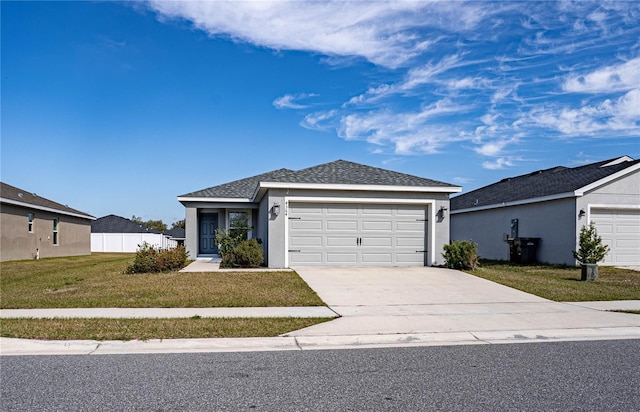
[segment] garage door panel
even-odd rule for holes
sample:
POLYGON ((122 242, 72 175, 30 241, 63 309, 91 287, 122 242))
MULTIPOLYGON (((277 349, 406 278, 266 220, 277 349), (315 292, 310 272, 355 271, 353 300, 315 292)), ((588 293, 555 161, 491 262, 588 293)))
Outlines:
POLYGON ((392 230, 392 221, 368 221, 364 220, 366 221, 362 221, 362 231, 380 231, 387 232, 392 230))
POLYGON ((296 236, 291 238, 290 243, 291 248, 292 247, 314 246, 321 247, 322 245, 322 236, 296 236))
POLYGON ((357 216, 358 212, 357 208, 352 205, 333 205, 325 208, 325 215, 334 215, 353 216, 357 216))
POLYGON ((362 262, 366 264, 368 263, 387 264, 391 264, 393 261, 393 257, 391 253, 362 253, 362 262))
POLYGON ((396 240, 396 244, 398 247, 402 247, 421 248, 425 245, 423 240, 418 238, 404 237, 397 237, 396 240))
POLYGON ((377 206, 373 205, 375 206, 369 206, 361 210, 361 214, 365 216, 371 215, 384 216, 388 216, 386 217, 393 215, 393 209, 388 207, 382 206, 377 206))
POLYGON ((289 209, 290 264, 327 265, 424 265, 424 253, 415 253, 425 249, 426 224, 424 220, 426 213, 426 206, 414 205, 330 204, 312 204, 312 206, 290 202, 289 209), (321 241, 312 236, 306 236, 310 232, 317 235, 321 241), (304 214, 298 213, 301 207, 305 210, 304 214))
POLYGON ((424 253, 417 253, 396 253, 396 260, 398 263, 411 264, 416 264, 420 265, 424 264, 424 253))
POLYGON ((290 220, 290 229, 297 231, 319 231, 323 230, 322 223, 324 223, 320 220, 290 220))
POLYGON ((390 237, 361 237, 361 247, 393 247, 393 239, 390 237))
POLYGON ((329 264, 354 264, 358 262, 357 253, 344 253, 326 252, 326 262, 329 264))
POLYGON ((290 263, 294 265, 309 265, 322 264, 323 259, 322 258, 322 252, 316 253, 290 253, 290 263))
POLYGON ((356 237, 352 236, 326 236, 326 246, 331 247, 353 247, 357 246, 356 237))
POLYGON ((349 220, 349 221, 327 220, 327 231, 348 231, 357 232, 358 228, 358 222, 349 220))
POLYGON ((396 223, 396 231, 401 232, 424 232, 425 228, 425 222, 412 221, 400 221, 396 223))

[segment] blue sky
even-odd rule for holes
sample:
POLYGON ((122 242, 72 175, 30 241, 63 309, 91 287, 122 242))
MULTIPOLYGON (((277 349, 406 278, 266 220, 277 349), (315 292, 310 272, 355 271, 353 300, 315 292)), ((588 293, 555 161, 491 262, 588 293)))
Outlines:
POLYGON ((171 222, 184 218, 184 208, 175 200, 178 195, 279 168, 299 169, 339 159, 343 159, 461 185, 466 192, 507 177, 559 165, 574 166, 624 155, 640 158, 640 3, 631 1, 501 2, 472 1, 414 2, 195 2, 1 2, 1 180, 99 217, 110 214, 171 222))

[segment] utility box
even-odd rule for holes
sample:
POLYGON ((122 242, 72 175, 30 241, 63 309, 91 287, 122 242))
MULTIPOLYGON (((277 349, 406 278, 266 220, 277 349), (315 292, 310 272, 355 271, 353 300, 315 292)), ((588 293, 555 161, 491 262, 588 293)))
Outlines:
POLYGON ((537 263, 537 249, 541 240, 540 238, 520 237, 508 239, 510 250, 510 261, 514 263, 525 264, 537 263))

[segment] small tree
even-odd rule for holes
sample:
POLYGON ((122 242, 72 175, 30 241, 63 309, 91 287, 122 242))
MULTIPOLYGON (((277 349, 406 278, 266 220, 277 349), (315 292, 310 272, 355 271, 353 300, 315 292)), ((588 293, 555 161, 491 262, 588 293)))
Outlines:
POLYGON ((602 238, 598 234, 593 220, 588 226, 583 226, 580 231, 579 240, 579 248, 577 252, 573 251, 574 258, 582 264, 596 264, 604 259, 609 250, 609 245, 602 245, 602 238))

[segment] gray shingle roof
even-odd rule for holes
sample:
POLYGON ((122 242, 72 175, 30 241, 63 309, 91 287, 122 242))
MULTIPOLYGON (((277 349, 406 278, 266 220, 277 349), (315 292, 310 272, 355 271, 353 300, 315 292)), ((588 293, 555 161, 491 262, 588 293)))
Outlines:
POLYGON ((494 205, 511 202, 569 193, 577 190, 639 163, 640 160, 626 161, 608 166, 604 166, 618 159, 611 159, 573 168, 560 166, 535 172, 520 176, 507 178, 495 183, 452 198, 450 205, 452 210, 457 210, 494 205))
POLYGON ((164 234, 166 234, 175 239, 184 239, 186 233, 185 228, 179 227, 173 227, 164 234))
POLYGON ((280 169, 258 175, 238 180, 201 190, 193 192, 180 196, 181 197, 200 197, 223 198, 250 198, 253 194, 259 182, 262 181, 273 180, 278 176, 294 172, 287 169, 280 169))
POLYGON ((0 181, 0 197, 5 199, 30 205, 40 208, 46 208, 55 210, 69 214, 78 215, 81 217, 85 217, 92 220, 95 217, 86 213, 69 207, 69 206, 61 204, 32 193, 0 181))
POLYGON ((92 222, 91 227, 91 233, 149 233, 160 234, 160 231, 152 229, 128 219, 114 215, 109 215, 99 218, 92 222))
POLYGON ((180 196, 183 197, 239 198, 251 198, 260 182, 311 184, 365 185, 402 186, 429 187, 457 187, 447 183, 351 162, 342 160, 332 162, 296 171, 285 169, 281 169, 194 192, 180 196))

